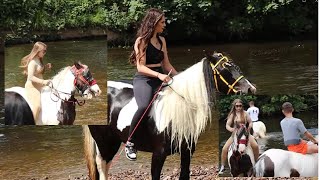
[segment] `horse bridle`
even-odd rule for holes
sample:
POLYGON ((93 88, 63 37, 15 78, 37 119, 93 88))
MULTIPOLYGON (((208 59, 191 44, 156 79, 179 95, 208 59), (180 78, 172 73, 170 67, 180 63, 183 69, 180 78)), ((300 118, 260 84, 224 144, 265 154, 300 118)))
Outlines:
MULTIPOLYGON (((75 77, 74 81, 74 85, 79 92, 83 93, 86 90, 81 91, 77 84, 77 81, 78 79, 83 82, 86 86, 85 90, 86 89, 87 89, 91 86, 95 85, 96 84, 96 80, 93 78, 88 70, 84 70, 83 66, 79 69, 74 65, 73 65, 70 70, 74 76, 75 77), (88 77, 86 77, 85 79, 86 73, 88 77)), ((76 103, 80 106, 84 105, 85 104, 85 100, 81 101, 79 101, 75 98, 73 97, 71 101, 63 99, 60 97, 59 93, 61 93, 73 96, 75 95, 72 93, 68 93, 60 91, 53 87, 53 86, 52 82, 50 87, 50 85, 48 86, 56 92, 57 93, 53 93, 57 98, 64 102, 71 103, 76 103)), ((51 98, 54 102, 58 102, 56 101, 55 101, 51 98)))
POLYGON ((232 84, 229 84, 221 74, 217 68, 217 67, 221 62, 222 64, 220 65, 224 68, 225 68, 225 64, 229 62, 229 59, 225 56, 224 56, 215 64, 214 65, 210 62, 211 67, 214 73, 214 77, 215 85, 218 91, 220 92, 219 90, 217 77, 218 75, 221 80, 229 89, 227 93, 227 96, 231 91, 232 90, 235 94, 240 92, 233 87, 245 76, 242 75, 237 78, 232 84))
POLYGON ((84 89, 89 89, 87 88, 96 84, 96 80, 91 76, 91 74, 88 69, 84 70, 83 65, 82 68, 78 69, 77 68, 75 65, 73 65, 70 70, 75 77, 74 81, 74 85, 79 92, 83 93, 85 90, 80 90, 80 89, 77 84, 77 80, 79 80, 83 82, 86 86, 86 88, 84 89), (87 76, 86 78, 84 77, 87 76))
POLYGON ((247 146, 249 133, 246 128, 245 125, 241 125, 239 129, 242 128, 244 128, 243 132, 238 133, 240 134, 236 134, 237 136, 237 151, 239 147, 239 144, 243 144, 247 146), (246 139, 241 139, 242 135, 245 135, 246 137, 246 139))

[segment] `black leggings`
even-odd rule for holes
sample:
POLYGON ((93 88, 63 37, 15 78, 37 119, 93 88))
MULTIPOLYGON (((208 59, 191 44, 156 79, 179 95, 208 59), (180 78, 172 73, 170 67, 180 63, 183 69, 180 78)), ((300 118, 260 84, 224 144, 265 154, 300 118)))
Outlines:
MULTIPOLYGON (((134 79, 133 80, 133 86, 134 96, 136 100, 138 107, 138 109, 134 115, 131 124, 129 131, 129 135, 132 133, 135 127, 143 114, 148 106, 153 97, 155 92, 157 91, 160 86, 162 82, 159 78, 154 78, 142 75, 135 75, 134 79)), ((134 135, 133 135, 129 141, 131 142, 135 141, 133 140, 134 135)))

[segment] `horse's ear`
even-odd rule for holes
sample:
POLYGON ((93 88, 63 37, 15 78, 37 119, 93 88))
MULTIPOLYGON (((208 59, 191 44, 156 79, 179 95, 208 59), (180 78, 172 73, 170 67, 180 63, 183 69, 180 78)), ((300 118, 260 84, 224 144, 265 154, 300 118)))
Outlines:
POLYGON ((209 59, 210 59, 211 56, 209 52, 208 54, 208 50, 207 52, 204 48, 203 51, 203 52, 206 58, 209 59))
POLYGON ((74 62, 74 66, 78 69, 81 69, 82 67, 79 62, 78 60, 78 62, 74 62))

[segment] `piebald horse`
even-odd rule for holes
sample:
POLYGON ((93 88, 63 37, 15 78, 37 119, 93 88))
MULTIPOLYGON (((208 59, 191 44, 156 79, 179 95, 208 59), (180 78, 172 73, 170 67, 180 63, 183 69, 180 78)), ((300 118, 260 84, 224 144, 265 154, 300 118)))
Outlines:
POLYGON ((28 101, 25 94, 25 89, 21 87, 13 87, 5 90, 5 125, 26 125, 24 124, 33 125, 31 124, 43 125, 73 124, 76 115, 75 108, 76 103, 80 103, 74 98, 77 89, 85 99, 90 99, 94 96, 100 96, 101 91, 96 81, 92 76, 87 65, 76 63, 71 67, 69 66, 64 68, 56 75, 51 79, 51 83, 47 86, 43 87, 41 91, 41 111, 38 119, 34 120, 30 107, 31 105, 28 101))
MULTIPOLYGON (((240 92, 245 93, 251 92, 255 93, 256 89, 242 74, 238 66, 220 53, 216 53, 213 55, 208 55, 199 62, 173 77, 172 82, 162 89, 153 103, 151 108, 143 118, 135 133, 136 140, 135 147, 138 151, 152 152, 151 173, 154 180, 160 179, 161 171, 167 156, 174 153, 179 152, 181 156, 181 168, 180 179, 190 179, 190 165, 191 157, 195 150, 195 146, 200 134, 211 120, 211 113, 217 91, 227 94, 240 92)), ((84 126, 85 150, 90 179, 107 179, 109 169, 113 159, 121 144, 126 142, 128 138, 128 133, 132 118, 137 108, 136 102, 133 95, 133 88, 132 84, 112 81, 108 81, 108 125, 104 126, 84 126)))
POLYGON ((253 131, 253 135, 255 139, 264 138, 266 137, 266 128, 265 124, 261 121, 255 121, 257 122, 253 122, 253 128, 252 126, 253 131))
POLYGON ((303 155, 305 154, 298 153, 280 149, 270 149, 261 154, 256 163, 253 170, 253 175, 257 177, 318 177, 318 153, 303 155))
POLYGON ((242 175, 242 176, 249 177, 252 175, 252 170, 255 163, 253 151, 250 145, 249 144, 249 136, 250 134, 247 128, 248 124, 247 122, 246 126, 244 125, 237 125, 235 132, 232 134, 233 138, 233 142, 230 146, 228 152, 228 161, 232 176, 235 177, 242 175))

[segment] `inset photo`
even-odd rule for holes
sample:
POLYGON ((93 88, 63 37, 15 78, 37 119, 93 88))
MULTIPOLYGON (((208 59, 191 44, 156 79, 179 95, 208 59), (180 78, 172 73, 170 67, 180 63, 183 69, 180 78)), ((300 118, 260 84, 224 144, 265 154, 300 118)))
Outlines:
POLYGON ((218 104, 220 115, 219 127, 220 135, 219 145, 220 153, 220 164, 218 172, 220 177, 235 177, 239 176, 252 177, 318 177, 318 117, 317 113, 318 107, 318 95, 308 95, 247 95, 219 96, 218 104))
POLYGON ((106 124, 106 111, 107 107, 106 86, 107 40, 68 40, 70 41, 48 42, 36 42, 28 44, 10 45, 5 48, 5 117, 4 125, 57 125, 106 124))

